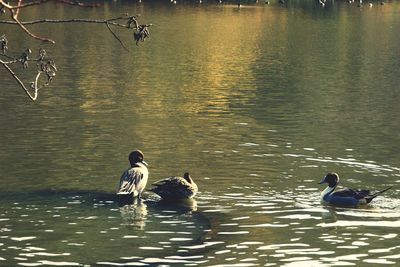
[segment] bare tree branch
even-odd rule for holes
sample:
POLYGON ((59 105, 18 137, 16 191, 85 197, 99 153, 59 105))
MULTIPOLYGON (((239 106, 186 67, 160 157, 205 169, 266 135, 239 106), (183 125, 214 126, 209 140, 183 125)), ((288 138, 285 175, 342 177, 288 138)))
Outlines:
POLYGON ((17 5, 18 7, 16 11, 16 17, 18 17, 20 9, 21 3, 22 5, 22 0, 18 0, 18 4, 17 5))
POLYGON ((38 57, 35 59, 29 59, 32 53, 31 49, 27 48, 19 57, 12 57, 6 54, 8 47, 7 48, 8 42, 6 35, 2 35, 0 38, 0 48, 2 52, 0 56, 8 59, 8 61, 4 61, 3 59, 0 59, 0 62, 4 67, 11 75, 17 82, 29 97, 31 100, 35 101, 38 96, 38 91, 40 88, 38 85, 39 78, 42 73, 46 75, 48 81, 41 87, 47 86, 52 80, 56 75, 57 70, 56 66, 54 62, 51 58, 46 58, 46 49, 40 48, 38 52, 38 57), (30 83, 30 89, 25 85, 15 72, 11 69, 10 65, 22 63, 23 69, 28 69, 28 62, 32 62, 36 62, 38 68, 36 76, 33 82, 30 83), (31 94, 32 89, 34 90, 34 95, 31 94))
POLYGON ((2 0, 0 0, 0 4, 9 9, 12 9, 14 7, 8 3, 7 3, 2 0))
MULTIPOLYGON (((33 38, 41 41, 48 42, 53 44, 56 42, 55 41, 49 38, 45 37, 41 37, 34 34, 28 29, 24 26, 24 24, 19 21, 18 17, 20 9, 34 5, 39 5, 52 0, 40 0, 39 0, 25 4, 21 4, 23 0, 18 0, 17 6, 13 6, 7 3, 3 0, 0 0, 0 4, 10 10, 12 20, 26 33, 33 38)), ((54 0, 52 1, 58 2, 64 4, 75 5, 81 7, 96 7, 101 6, 98 4, 89 4, 91 5, 81 3, 77 1, 63 0, 54 0)))
POLYGON ((31 21, 20 22, 18 19, 14 19, 14 21, 0 21, 0 24, 9 24, 18 25, 22 28, 32 37, 36 39, 49 42, 54 43, 54 41, 50 39, 44 38, 39 37, 32 34, 24 25, 29 25, 45 23, 89 23, 106 24, 107 28, 111 33, 119 42, 124 49, 129 52, 129 50, 111 28, 110 25, 125 28, 132 28, 136 29, 137 25, 136 16, 120 16, 118 17, 105 20, 81 19, 70 19, 64 20, 46 19, 31 21), (127 20, 128 18, 127 24, 123 24, 114 22, 120 20, 127 20))
POLYGON ((12 17, 14 21, 18 24, 23 31, 33 38, 39 40, 50 43, 55 44, 55 41, 51 39, 44 37, 40 37, 32 33, 22 24, 21 23, 18 19, 14 10, 11 10, 12 14, 13 13, 12 17))
POLYGON ((31 6, 37 5, 47 2, 52 1, 50 0, 38 0, 40 1, 35 1, 24 4, 19 4, 23 1, 19 1, 19 2, 17 6, 13 6, 10 8, 8 9, 18 9, 16 10, 24 8, 31 6))
POLYGON ((61 0, 55 0, 58 2, 65 4, 73 5, 81 7, 90 7, 88 8, 98 7, 102 5, 100 4, 86 4, 79 2, 75 1, 61 0))
POLYGON ((52 1, 57 2, 64 4, 72 5, 82 7, 90 7, 88 8, 98 7, 102 5, 100 4, 85 4, 77 1, 61 0, 39 0, 30 2, 25 4, 21 4, 23 0, 19 0, 17 6, 13 6, 4 2, 4 0, 0 0, 0 4, 3 4, 6 8, 11 9, 19 9, 41 4, 52 1))
MULTIPOLYGON (((0 24, 16 25, 22 29, 29 36, 37 40, 54 44, 56 42, 49 38, 39 36, 31 32, 26 26, 29 25, 49 23, 52 24, 63 23, 89 23, 104 24, 113 36, 128 53, 129 50, 118 36, 111 26, 120 27, 134 31, 134 38, 137 44, 149 37, 149 32, 148 28, 152 24, 145 24, 139 25, 137 19, 138 15, 134 16, 126 15, 104 20, 94 19, 41 19, 30 21, 20 21, 19 16, 20 11, 24 8, 43 4, 52 1, 58 3, 72 5, 80 7, 89 7, 91 8, 100 6, 100 4, 86 4, 82 3, 77 0, 36 0, 26 3, 22 0, 13 0, 16 5, 12 5, 6 0, 0 0, 0 9, 1 15, 8 9, 10 13, 11 20, 0 20, 0 24)), ((19 57, 12 57, 6 54, 8 41, 4 34, 0 38, 0 63, 18 83, 31 100, 35 101, 38 97, 38 93, 39 89, 48 85, 56 75, 57 71, 54 61, 50 58, 46 58, 46 51, 40 48, 38 58, 34 59, 29 58, 32 52, 28 47, 19 57), (30 86, 26 86, 10 66, 13 64, 22 64, 23 69, 28 69, 28 62, 36 61, 37 71, 34 81, 30 82, 30 86), (40 87, 38 86, 39 77, 43 74, 47 77, 47 81, 40 87)))
POLYGON ((108 21, 107 23, 106 21, 106 25, 109 30, 112 34, 119 42, 124 49, 128 52, 129 52, 129 49, 127 48, 126 47, 120 39, 113 31, 109 25, 108 21))
MULTIPOLYGON (((54 24, 61 23, 97 23, 102 24, 107 23, 110 25, 126 28, 128 27, 128 25, 114 22, 111 21, 126 19, 126 17, 118 17, 116 18, 104 20, 88 19, 67 19, 63 20, 51 19, 45 19, 30 21, 24 21, 19 23, 22 25, 29 25, 45 23, 56 23, 54 24)), ((18 24, 14 21, 1 21, 0 19, 0 24, 11 24, 13 25, 18 24)))
POLYGON ((35 101, 37 99, 38 95, 38 91, 39 89, 37 85, 37 82, 41 73, 40 70, 38 73, 35 79, 34 86, 34 93, 32 96, 31 94, 24 84, 13 71, 8 65, 7 62, 5 62, 0 59, 0 64, 2 64, 6 69, 20 85, 21 87, 31 100, 35 101))
POLYGON ((10 60, 11 58, 11 61, 2 61, 2 63, 7 64, 13 64, 17 62, 18 62, 18 60, 11 57, 7 56, 10 60))

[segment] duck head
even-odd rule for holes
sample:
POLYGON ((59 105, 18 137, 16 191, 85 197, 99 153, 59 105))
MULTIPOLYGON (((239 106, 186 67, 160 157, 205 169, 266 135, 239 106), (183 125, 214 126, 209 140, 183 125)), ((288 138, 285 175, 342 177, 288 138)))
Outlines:
POLYGON ((142 163, 147 166, 148 165, 144 160, 144 155, 142 151, 138 150, 133 150, 129 155, 129 161, 132 167, 136 165, 138 163, 142 163))
POLYGON ((328 186, 332 188, 332 187, 336 187, 339 182, 339 177, 337 173, 331 172, 330 171, 319 183, 319 184, 328 183, 328 186))

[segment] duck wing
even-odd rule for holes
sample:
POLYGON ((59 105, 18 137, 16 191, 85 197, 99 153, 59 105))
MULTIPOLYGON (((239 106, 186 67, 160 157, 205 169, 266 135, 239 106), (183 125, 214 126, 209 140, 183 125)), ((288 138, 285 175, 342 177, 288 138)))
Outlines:
POLYGON ((332 194, 332 197, 348 197, 358 199, 362 199, 366 197, 370 194, 370 192, 369 190, 365 190, 351 189, 347 188, 342 190, 336 191, 332 194))
POLYGON ((146 185, 148 177, 148 172, 146 169, 139 167, 134 167, 125 171, 121 176, 119 186, 117 190, 117 194, 127 194, 134 193, 134 195, 141 193, 146 185))

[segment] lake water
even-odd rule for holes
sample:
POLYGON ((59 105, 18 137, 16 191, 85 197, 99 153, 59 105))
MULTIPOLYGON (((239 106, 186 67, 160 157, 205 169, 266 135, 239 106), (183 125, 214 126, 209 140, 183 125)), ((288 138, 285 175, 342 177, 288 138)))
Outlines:
MULTIPOLYGON (((55 38, 56 45, 42 45, 55 60, 59 71, 51 85, 41 90, 38 101, 32 103, 4 70, 0 70, 1 91, 0 96, 0 266, 348 266, 400 265, 400 199, 398 195, 400 179, 400 60, 400 5, 397 1, 359 8, 346 2, 328 1, 324 9, 313 1, 288 1, 284 6, 272 1, 270 5, 197 4, 188 2, 173 4, 158 2, 128 3, 111 2, 97 9, 80 9, 51 3, 20 13, 27 20, 40 17, 63 18, 81 17, 110 18, 124 13, 141 14, 140 23, 152 23, 150 39, 136 46, 128 30, 114 29, 131 52, 126 52, 103 25, 52 25, 30 26, 35 33, 55 38), (144 201, 120 209, 112 200, 121 173, 128 165, 127 154, 136 147, 144 151, 150 172, 150 182, 189 171, 200 189, 194 201, 172 205, 159 202, 156 196, 146 192, 144 201), (388 186, 395 186, 367 207, 354 209, 324 207, 319 200, 319 192, 324 188, 316 183, 329 171, 339 172, 343 186, 380 190, 388 186)), ((9 54, 18 55, 28 46, 36 53, 41 44, 29 38, 17 28, 0 24, 0 35, 5 32, 9 41, 9 54)))

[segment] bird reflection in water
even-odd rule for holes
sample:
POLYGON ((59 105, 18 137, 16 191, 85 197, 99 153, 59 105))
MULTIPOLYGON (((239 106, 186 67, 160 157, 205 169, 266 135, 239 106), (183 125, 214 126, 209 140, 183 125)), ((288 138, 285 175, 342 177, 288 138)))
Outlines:
POLYGON ((132 203, 127 205, 121 206, 119 208, 121 216, 123 220, 122 225, 135 228, 135 229, 144 230, 149 212, 154 213, 173 212, 178 215, 192 216, 193 212, 197 212, 197 201, 194 199, 186 199, 177 201, 153 200, 145 200, 134 199, 132 203))
POLYGON ((146 203, 143 201, 139 199, 135 199, 132 204, 120 207, 120 213, 123 220, 123 225, 137 229, 144 230, 144 229, 146 225, 146 220, 148 212, 148 208, 146 203))
POLYGON ((182 214, 191 215, 192 213, 197 211, 197 201, 194 199, 181 199, 183 200, 172 201, 164 200, 156 201, 152 201, 152 206, 159 211, 173 211, 177 213, 178 214, 182 214))

